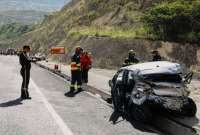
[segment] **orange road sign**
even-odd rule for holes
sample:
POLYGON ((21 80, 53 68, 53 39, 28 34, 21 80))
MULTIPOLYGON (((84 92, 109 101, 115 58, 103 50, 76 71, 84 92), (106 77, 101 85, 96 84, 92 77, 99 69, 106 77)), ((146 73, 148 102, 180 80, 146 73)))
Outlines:
POLYGON ((51 54, 65 54, 65 47, 52 47, 50 51, 51 51, 51 54))

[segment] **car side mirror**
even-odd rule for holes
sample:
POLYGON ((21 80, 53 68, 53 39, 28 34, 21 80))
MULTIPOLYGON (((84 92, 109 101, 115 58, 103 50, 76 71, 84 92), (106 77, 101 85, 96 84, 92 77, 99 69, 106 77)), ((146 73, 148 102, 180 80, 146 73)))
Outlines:
POLYGON ((189 84, 191 83, 193 76, 194 73, 192 72, 190 72, 184 76, 184 81, 183 79, 184 83, 189 84))
POLYGON ((113 87, 113 83, 112 80, 108 80, 110 81, 108 83, 111 88, 113 87))

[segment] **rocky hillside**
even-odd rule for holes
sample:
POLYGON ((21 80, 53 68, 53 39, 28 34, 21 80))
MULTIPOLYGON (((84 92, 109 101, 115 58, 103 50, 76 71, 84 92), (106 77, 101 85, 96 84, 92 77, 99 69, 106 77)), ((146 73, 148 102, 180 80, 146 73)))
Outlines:
POLYGON ((68 61, 73 49, 76 45, 80 45, 84 48, 92 52, 94 57, 94 65, 108 68, 119 67, 126 56, 127 51, 131 48, 135 49, 141 60, 145 61, 150 59, 150 51, 155 48, 159 49, 167 59, 179 61, 189 66, 198 64, 199 60, 197 53, 198 47, 192 44, 191 50, 188 54, 186 50, 190 45, 185 44, 180 46, 180 44, 174 43, 167 43, 159 41, 155 41, 147 40, 148 36, 147 37, 148 31, 144 26, 143 21, 143 17, 147 10, 153 6, 153 5, 168 1, 168 2, 175 1, 173 0, 107 0, 75 0, 70 3, 64 7, 61 11, 48 16, 38 28, 31 32, 27 33, 20 38, 16 43, 18 47, 24 44, 30 44, 33 48, 34 51, 40 51, 49 54, 49 48, 53 46, 64 46, 67 48, 68 52, 64 59, 66 61, 68 61), (184 58, 176 55, 177 48, 180 54, 184 53, 184 58), (194 56, 192 61, 188 59, 187 55, 191 57, 191 52, 194 56))

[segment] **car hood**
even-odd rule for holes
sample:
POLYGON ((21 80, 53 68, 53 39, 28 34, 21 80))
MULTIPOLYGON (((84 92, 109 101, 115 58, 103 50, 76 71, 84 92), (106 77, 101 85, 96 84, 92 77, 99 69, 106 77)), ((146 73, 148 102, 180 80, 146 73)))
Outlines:
POLYGON ((138 64, 133 65, 121 68, 124 69, 126 69, 131 70, 135 72, 137 72, 141 75, 150 74, 178 74, 182 73, 182 69, 180 65, 181 64, 175 63, 174 63, 166 61, 160 61, 158 62, 149 62, 138 64))

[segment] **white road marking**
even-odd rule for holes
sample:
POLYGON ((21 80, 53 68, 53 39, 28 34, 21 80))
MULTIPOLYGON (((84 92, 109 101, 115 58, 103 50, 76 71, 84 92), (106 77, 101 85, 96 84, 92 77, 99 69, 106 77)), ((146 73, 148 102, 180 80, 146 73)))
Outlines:
POLYGON ((100 94, 96 94, 94 95, 98 98, 101 98, 101 95, 100 94))
POLYGON ((70 81, 67 81, 66 78, 64 78, 56 74, 51 72, 52 71, 47 70, 48 72, 54 76, 55 76, 66 82, 70 83, 70 81))
POLYGON ((42 100, 44 103, 46 107, 56 122, 62 131, 64 135, 73 135, 72 131, 71 131, 64 121, 62 119, 56 112, 46 98, 43 94, 40 89, 34 82, 31 78, 30 81, 32 84, 32 85, 35 89, 37 93, 41 96, 42 100))
POLYGON ((104 104, 108 106, 112 106, 112 105, 108 103, 104 100, 100 97, 102 96, 98 96, 86 91, 83 91, 86 93, 90 96, 96 98, 97 99, 104 104))

